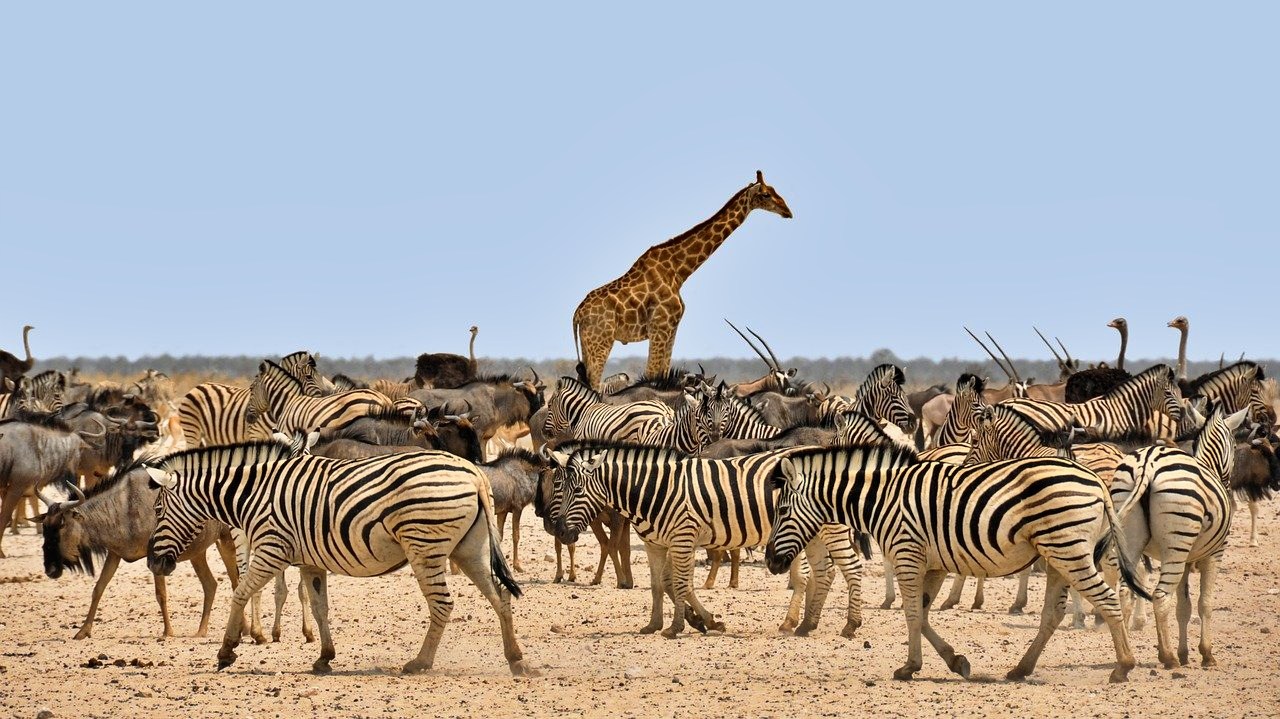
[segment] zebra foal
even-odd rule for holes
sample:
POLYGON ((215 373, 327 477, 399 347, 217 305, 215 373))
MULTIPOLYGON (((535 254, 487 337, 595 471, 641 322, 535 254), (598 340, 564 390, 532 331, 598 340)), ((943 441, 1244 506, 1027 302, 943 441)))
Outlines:
POLYGON ((312 589, 312 608, 322 641, 321 653, 312 670, 326 673, 335 654, 328 621, 327 572, 366 578, 382 575, 409 564, 429 607, 431 620, 419 654, 403 667, 406 673, 430 669, 453 606, 446 580, 446 561, 452 557, 492 605, 500 621, 505 655, 513 675, 534 674, 524 661, 514 630, 510 598, 521 595, 499 547, 488 479, 475 465, 447 453, 428 451, 355 460, 337 460, 307 455, 293 456, 290 444, 272 441, 183 451, 161 459, 147 470, 158 490, 158 524, 148 547, 148 567, 158 575, 170 574, 179 555, 206 520, 213 519, 245 531, 254 554, 234 594, 228 623, 218 658, 219 670, 235 662, 246 601, 289 565, 300 565, 303 579, 312 589))
MULTIPOLYGON (((896 679, 909 680, 922 666, 920 635, 927 638, 952 671, 968 678, 970 663, 935 632, 928 622, 929 606, 948 572, 976 576, 1003 576, 1017 572, 1043 556, 1046 563, 1047 587, 1039 632, 1018 665, 1006 677, 1019 680, 1032 673, 1042 651, 1064 614, 1067 588, 1073 586, 1100 608, 1110 629, 1118 660, 1110 681, 1123 682, 1135 664, 1117 598, 1100 574, 1095 563, 1110 541, 1119 542, 1119 522, 1106 490, 1095 475, 1074 463, 1056 458, 1014 460, 964 468, 933 462, 919 463, 913 450, 894 447, 857 447, 800 450, 781 460, 774 482, 782 487, 765 558, 771 572, 782 573, 827 522, 845 524, 874 536, 891 562, 902 594, 908 629, 908 662, 893 673, 896 679)), ((1127 557, 1119 563, 1125 582, 1136 587, 1127 557)))

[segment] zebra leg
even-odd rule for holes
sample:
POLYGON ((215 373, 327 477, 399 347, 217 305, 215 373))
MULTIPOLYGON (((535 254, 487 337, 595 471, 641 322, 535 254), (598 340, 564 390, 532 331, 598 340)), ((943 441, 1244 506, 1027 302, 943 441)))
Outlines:
MULTIPOLYGON (((862 624, 862 607, 861 582, 863 573, 862 558, 851 530, 843 528, 838 532, 833 528, 827 538, 826 548, 830 555, 832 564, 839 570, 846 583, 847 592, 846 623, 840 633, 843 638, 852 638, 856 631, 862 624)), ((819 586, 820 595, 815 599, 819 602, 816 609, 820 610, 831 584, 832 572, 828 569, 825 576, 825 584, 819 586)))
POLYGON ((980 610, 983 606, 985 602, 985 577, 977 577, 976 584, 974 602, 971 608, 973 610, 980 610))
POLYGON ((789 585, 792 595, 784 621, 779 627, 778 632, 790 633, 796 628, 800 621, 800 612, 806 596, 810 578, 809 564, 804 556, 800 554, 791 564, 789 570, 789 585))
POLYGON ((430 619, 428 628, 418 655, 412 660, 405 664, 402 670, 406 674, 424 671, 432 668, 437 647, 451 615, 453 603, 445 578, 447 561, 445 556, 431 553, 424 547, 420 552, 415 551, 409 561, 411 569, 428 604, 430 619))
POLYGON ((606 565, 611 559, 616 563, 616 553, 612 547, 612 541, 601 516, 597 515, 590 525, 600 547, 600 553, 595 574, 590 583, 592 585, 598 585, 602 582, 603 572, 606 565))
POLYGON ((664 577, 668 583, 674 611, 671 625, 660 633, 666 638, 675 640, 684 629, 686 604, 691 604, 689 598, 692 594, 691 584, 696 546, 688 546, 678 544, 667 548, 664 577))
POLYGON ((895 575, 891 562, 886 555, 883 559, 885 588, 884 600, 880 606, 881 609, 890 609, 896 600, 894 583, 895 581, 895 575))
POLYGON ((1259 545, 1257 525, 1258 507, 1257 501, 1253 500, 1249 500, 1248 505, 1250 516, 1250 532, 1249 547, 1258 547, 1259 545))
POLYGON ((335 656, 335 650, 332 640, 328 612, 327 583, 327 572, 322 568, 302 566, 300 570, 300 582, 311 585, 311 609, 317 624, 321 640, 321 655, 313 664, 313 673, 324 674, 331 671, 330 662, 335 656))
POLYGON ((723 552, 720 550, 707 548, 706 552, 709 569, 708 574, 702 589, 713 589, 718 572, 720 566, 723 561, 723 552))
POLYGON ((292 556, 292 552, 279 547, 264 545, 255 549, 253 556, 241 578, 241 582, 233 594, 229 618, 221 647, 218 653, 218 669, 223 669, 232 665, 236 659, 235 648, 239 645, 244 617, 245 606, 253 595, 258 594, 265 585, 288 566, 289 562, 284 557, 292 556))
POLYGON ((302 621, 302 631, 305 643, 311 643, 315 641, 316 637, 312 624, 313 604, 307 582, 299 581, 297 589, 297 593, 301 611, 302 621))
POLYGON ((923 570, 921 558, 915 557, 907 559, 900 556, 892 561, 895 566, 894 574, 901 592, 904 612, 908 631, 908 662, 894 672, 894 678, 900 680, 909 680, 922 668, 921 637, 923 602, 923 570))
MULTIPOLYGON (((255 592, 251 598, 246 634, 252 637, 254 642, 259 645, 267 643, 267 639, 263 631, 261 623, 261 593, 255 592)), ((248 537, 241 530, 233 530, 232 535, 234 539, 238 564, 238 572, 242 576, 246 573, 250 560, 250 550, 248 537)))
POLYGON ((1009 607, 1008 614, 1022 614, 1028 601, 1028 595, 1029 581, 1032 570, 1031 566, 1019 573, 1018 578, 1019 583, 1014 603, 1009 607))
POLYGON ((953 647, 938 635, 932 628, 928 621, 928 615, 931 602, 941 587, 946 577, 946 572, 942 570, 931 570, 926 573, 923 579, 923 591, 921 600, 920 623, 920 631, 930 643, 952 672, 958 674, 967 679, 970 674, 970 664, 964 655, 956 654, 953 647))
POLYGON ((90 637, 99 604, 106 587, 111 580, 119 565, 121 559, 119 555, 112 553, 108 554, 92 593, 91 601, 87 616, 81 627, 73 638, 79 640, 90 637))
POLYGON ((629 589, 634 586, 634 582, 631 565, 630 552, 631 525, 630 521, 618 515, 612 527, 612 555, 615 559, 616 564, 615 569, 617 573, 617 589, 629 589))
POLYGON ((164 575, 154 574, 153 579, 156 599, 160 607, 163 620, 163 632, 162 637, 169 637, 174 636, 169 615, 167 599, 167 589, 164 575))
POLYGON ((1015 681, 1020 681, 1032 673, 1045 646, 1055 631, 1065 615, 1065 607, 1069 583, 1065 576, 1054 566, 1046 566, 1046 590, 1039 631, 1017 665, 1007 673, 1006 678, 1015 681))
MULTIPOLYGON (((482 513, 454 550, 452 556, 456 557, 462 570, 494 609, 499 621, 505 658, 513 676, 539 676, 539 672, 524 661, 522 651, 516 635, 511 607, 512 596, 506 588, 494 583, 494 554, 501 562, 501 549, 495 538, 491 539, 486 519, 482 513)), ((436 646, 429 650, 433 661, 436 646)), ((436 634, 436 645, 440 635, 436 634)))
POLYGON ((203 551, 194 555, 190 561, 202 587, 203 598, 201 620, 195 636, 201 638, 207 636, 208 629, 217 587, 217 581, 212 572, 205 552, 203 551))
MULTIPOLYGON (((288 591, 284 570, 275 577, 274 588, 274 612, 273 625, 271 633, 272 642, 280 642, 282 630, 282 612, 288 596, 288 591)), ((299 581, 299 592, 306 583, 303 579, 299 581)))
POLYGON ((960 601, 967 578, 963 575, 958 574, 954 576, 948 596, 939 607, 939 611, 950 609, 956 606, 960 601))
POLYGON ((651 591, 651 618, 649 624, 640 629, 641 634, 651 634, 663 628, 663 596, 665 592, 663 577, 667 552, 666 548, 645 541, 645 547, 649 562, 651 591))
POLYGON ((736 589, 739 587, 739 573, 742 557, 743 549, 735 549, 730 552, 730 575, 729 588, 736 589))
MULTIPOLYGON (((1154 617, 1158 646, 1158 657, 1166 670, 1178 667, 1178 660, 1170 645, 1169 626, 1170 613, 1174 608, 1175 593, 1179 591, 1178 586, 1186 583, 1186 575, 1189 568, 1183 561, 1173 560, 1166 554, 1161 560, 1160 577, 1156 589, 1152 592, 1154 617)), ((1189 599, 1187 612, 1189 618, 1189 599)))
MULTIPOLYGON (((576 554, 576 543, 567 545, 567 550, 569 561, 568 581, 572 583, 576 583, 576 570, 575 566, 576 554)), ((560 559, 559 552, 557 549, 557 559, 558 569, 560 559)), ((558 545, 560 540, 556 540, 558 545)))
MULTIPOLYGON (((1114 683, 1127 681, 1128 674, 1134 667, 1135 663, 1116 593, 1103 579, 1092 559, 1091 553, 1086 552, 1083 557, 1071 557, 1067 558, 1052 556, 1046 557, 1046 572, 1052 567, 1101 614, 1111 633, 1117 661, 1109 680, 1114 683)), ((1060 597, 1054 626, 1063 619, 1065 607, 1065 595, 1060 597)))
POLYGON ((1201 620, 1199 650, 1202 657, 1202 667, 1208 667, 1217 666, 1212 654, 1212 644, 1211 627, 1213 608, 1213 598, 1218 568, 1219 555, 1214 555, 1199 562, 1200 576, 1200 591, 1198 599, 1198 611, 1201 620))
POLYGON ((811 542, 804 549, 810 570, 810 578, 805 587, 805 607, 803 619, 795 629, 795 636, 807 636, 818 626, 822 610, 833 579, 833 569, 832 554, 821 538, 811 542))
POLYGON ((1178 626, 1179 639, 1178 644, 1178 660, 1180 665, 1186 665, 1189 661, 1188 638, 1188 628, 1191 612, 1191 603, 1189 593, 1190 566, 1188 566, 1187 571, 1183 576, 1176 589, 1176 615, 1178 626))
POLYGON ((1081 595, 1073 587, 1069 592, 1072 614, 1072 629, 1085 629, 1083 604, 1081 595))

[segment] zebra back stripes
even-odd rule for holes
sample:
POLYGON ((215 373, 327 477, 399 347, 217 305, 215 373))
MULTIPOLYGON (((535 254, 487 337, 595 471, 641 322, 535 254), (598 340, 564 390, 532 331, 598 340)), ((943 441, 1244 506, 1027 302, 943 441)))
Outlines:
POLYGON ((1175 392, 1174 370, 1166 365, 1155 365, 1130 379, 1105 395, 1082 403, 1074 404, 1025 399, 1011 399, 1000 403, 1013 409, 1044 430, 1065 431, 1076 425, 1091 428, 1104 439, 1134 434, 1146 427, 1153 413, 1162 412, 1175 421, 1181 421, 1184 409, 1175 392))
POLYGON ((1250 361, 1240 361, 1225 368, 1206 374, 1187 384, 1183 389, 1188 398, 1203 397, 1213 404, 1220 407, 1227 414, 1232 414, 1248 406, 1251 420, 1270 426, 1276 421, 1266 400, 1263 382, 1265 375, 1262 366, 1250 361))

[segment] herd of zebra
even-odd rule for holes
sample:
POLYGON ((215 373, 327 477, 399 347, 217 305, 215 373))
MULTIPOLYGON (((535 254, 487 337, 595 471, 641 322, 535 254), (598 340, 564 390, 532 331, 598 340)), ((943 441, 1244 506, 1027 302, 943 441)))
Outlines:
MULTIPOLYGON (((943 609, 956 603, 966 576, 985 578, 1022 573, 1023 593, 1033 564, 1043 566, 1046 588, 1039 631, 1009 679, 1027 677, 1064 615, 1069 589, 1088 602, 1110 631, 1117 655, 1112 681, 1123 681, 1135 664, 1127 630, 1144 615, 1139 600, 1152 601, 1161 662, 1168 668, 1187 663, 1190 570, 1200 573, 1201 661, 1213 665, 1211 624, 1214 578, 1226 545, 1236 490, 1254 503, 1280 488, 1275 417, 1262 367, 1245 360, 1192 380, 1166 365, 1155 365, 1075 403, 1030 398, 1023 383, 997 389, 973 373, 959 377, 943 421, 918 433, 925 396, 908 394, 903 370, 888 363, 874 368, 847 397, 799 378, 752 344, 769 369, 757 381, 729 384, 700 371, 675 370, 636 381, 616 376, 591 387, 584 367, 548 389, 538 376, 477 375, 474 356, 422 355, 412 378, 367 383, 321 373, 307 351, 264 362, 248 388, 205 382, 178 398, 163 393, 163 375, 151 372, 133 387, 85 386, 59 371, 8 381, 0 405, 0 473, 6 527, 29 495, 42 498, 45 572, 94 571, 96 558, 106 557, 80 637, 88 636, 102 592, 119 562, 148 558, 169 633, 162 582, 179 561, 191 560, 205 588, 203 635, 213 600, 205 549, 216 544, 236 587, 217 665, 234 662, 249 603, 274 579, 278 622, 285 569, 300 567, 299 597, 310 606, 322 643, 314 671, 327 672, 335 653, 328 622, 327 575, 378 576, 408 565, 430 607, 430 627, 406 673, 430 668, 453 606, 446 579, 451 563, 477 586, 499 616, 505 656, 513 675, 535 674, 517 642, 511 600, 522 593, 500 544, 508 511, 518 540, 519 508, 531 503, 556 542, 558 577, 562 541, 570 551, 588 526, 602 543, 595 582, 612 559, 620 588, 631 584, 629 550, 632 528, 643 542, 650 572, 651 613, 642 630, 675 639, 689 624, 702 633, 726 628, 697 598, 693 578, 699 548, 715 562, 732 555, 734 587, 741 551, 764 548, 768 571, 789 574, 791 596, 780 628, 802 636, 815 630, 837 569, 849 589, 842 636, 853 637, 862 624, 862 564, 877 548, 886 566, 886 607, 900 591, 908 629, 908 659, 894 677, 909 680, 922 668, 922 634, 954 673, 969 677, 969 662, 932 629, 928 614, 948 573, 958 577, 943 609), (1178 628, 1176 652, 1168 623, 1175 604, 1178 628), (527 434, 534 451, 513 446, 527 434)), ((255 610, 246 631, 263 642, 255 610)))

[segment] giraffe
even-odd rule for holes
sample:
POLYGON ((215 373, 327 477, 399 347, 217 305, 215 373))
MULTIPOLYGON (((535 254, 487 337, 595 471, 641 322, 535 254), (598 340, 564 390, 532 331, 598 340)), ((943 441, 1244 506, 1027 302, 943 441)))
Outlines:
POLYGON ((668 372, 677 328, 685 309, 679 290, 688 277, 741 225, 753 209, 764 209, 789 219, 793 215, 783 198, 770 186, 765 183, 761 172, 757 171, 755 181, 738 192, 713 216, 682 234, 648 249, 621 277, 591 291, 577 307, 573 319, 575 346, 580 361, 585 362, 588 385, 598 389, 605 364, 615 341, 626 343, 649 340, 649 350, 646 374, 652 377, 668 372))

